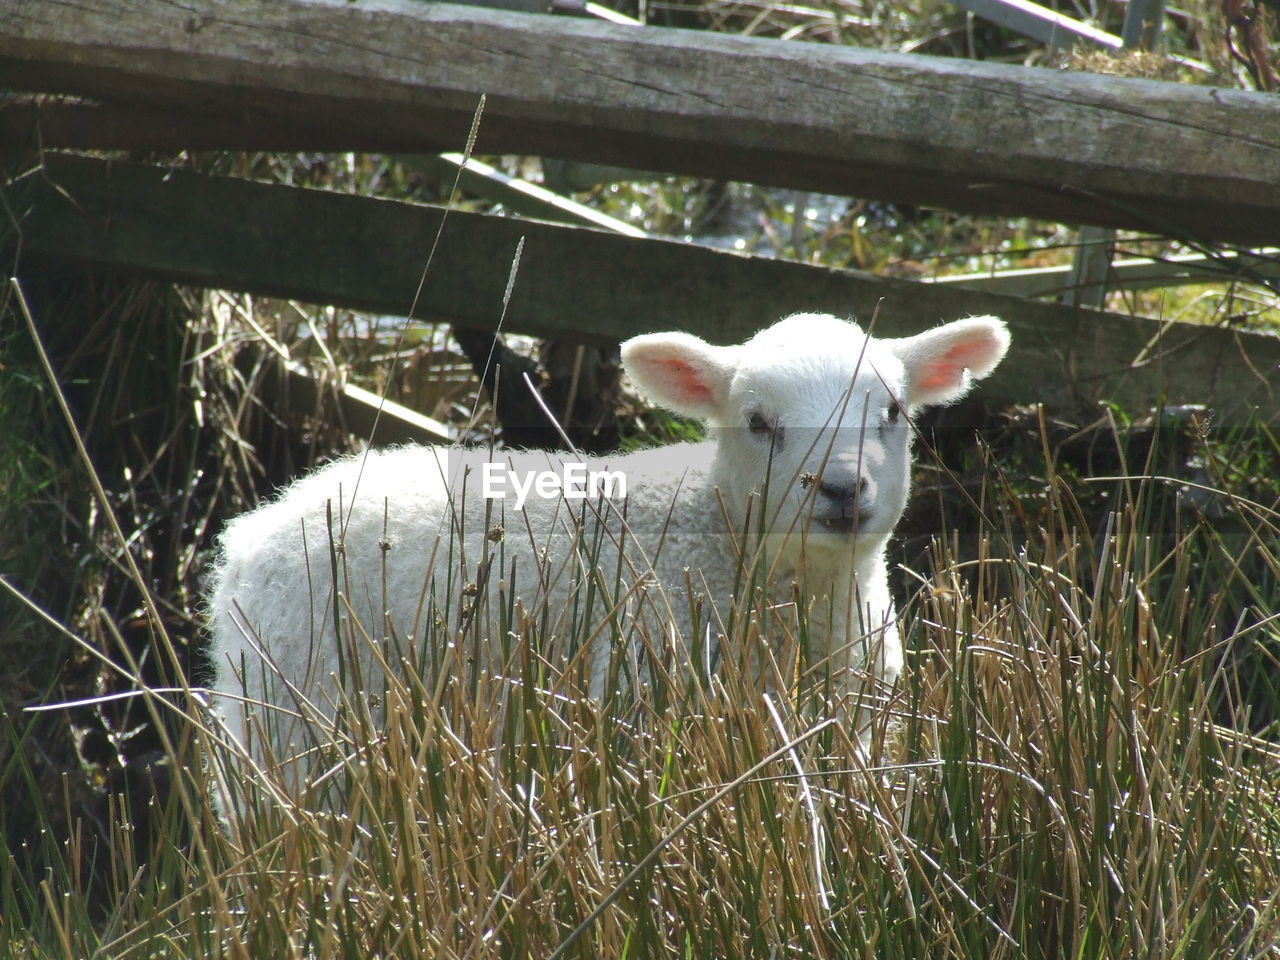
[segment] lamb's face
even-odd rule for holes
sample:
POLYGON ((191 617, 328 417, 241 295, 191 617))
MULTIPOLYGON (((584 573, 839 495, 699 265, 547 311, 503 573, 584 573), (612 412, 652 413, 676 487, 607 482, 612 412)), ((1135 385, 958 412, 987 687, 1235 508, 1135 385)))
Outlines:
POLYGON ((789 536, 806 547, 856 548, 860 542, 879 543, 889 534, 905 506, 908 487, 912 412, 921 406, 951 402, 967 393, 971 379, 986 376, 1001 361, 1010 341, 1005 325, 993 316, 960 320, 905 339, 872 339, 856 325, 828 315, 798 314, 781 321, 740 346, 716 347, 683 332, 635 337, 622 347, 623 362, 637 386, 666 407, 707 420, 718 441, 713 475, 730 510, 742 514, 752 502, 757 519, 763 502, 766 533, 789 536))
POLYGON ((766 531, 776 534, 802 534, 807 543, 837 545, 859 539, 883 540, 892 530, 904 509, 908 493, 911 429, 905 396, 906 376, 903 362, 881 343, 868 337, 855 325, 824 316, 798 315, 771 327, 743 345, 715 431, 718 442, 718 476, 731 501, 745 506, 750 496, 764 512, 766 531))

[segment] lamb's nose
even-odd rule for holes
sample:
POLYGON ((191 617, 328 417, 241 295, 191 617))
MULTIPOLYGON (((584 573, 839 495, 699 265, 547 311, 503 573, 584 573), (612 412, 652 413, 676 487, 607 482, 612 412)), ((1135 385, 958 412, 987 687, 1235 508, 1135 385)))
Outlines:
POLYGON ((861 484, 855 483, 831 483, 823 481, 819 485, 819 492, 838 506, 843 517, 854 517, 860 514, 861 484))

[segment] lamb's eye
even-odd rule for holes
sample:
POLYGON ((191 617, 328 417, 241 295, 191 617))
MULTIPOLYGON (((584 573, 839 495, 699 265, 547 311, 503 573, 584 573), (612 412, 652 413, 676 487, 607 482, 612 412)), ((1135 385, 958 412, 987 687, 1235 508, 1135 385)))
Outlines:
POLYGON ((886 418, 889 423, 897 423, 901 412, 901 406, 895 401, 891 400, 886 409, 886 418))
POLYGON ((753 412, 748 419, 748 428, 753 435, 761 436, 766 435, 771 432, 772 424, 760 412, 753 412))

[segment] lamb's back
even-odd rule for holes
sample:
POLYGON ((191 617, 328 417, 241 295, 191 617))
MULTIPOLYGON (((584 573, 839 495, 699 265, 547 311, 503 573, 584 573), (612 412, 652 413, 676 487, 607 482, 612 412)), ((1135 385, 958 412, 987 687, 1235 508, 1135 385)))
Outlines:
POLYGON ((463 594, 484 582, 494 592, 500 582, 528 612, 545 606, 560 613, 570 609, 588 574, 611 596, 622 596, 642 577, 649 586, 634 596, 651 617, 668 608, 657 585, 670 594, 670 608, 682 622, 688 619, 687 583, 719 605, 728 601, 733 582, 731 553, 719 502, 708 475, 713 451, 709 444, 680 444, 583 462, 587 471, 608 471, 625 477, 625 492, 615 484, 612 498, 576 500, 530 494, 519 512, 511 489, 502 501, 484 497, 482 470, 491 459, 518 474, 558 470, 573 458, 558 453, 411 446, 371 452, 333 462, 284 488, 275 499, 231 522, 222 535, 210 604, 212 662, 228 689, 239 683, 229 672, 265 652, 291 681, 325 672, 329 646, 333 643, 334 573, 347 604, 374 638, 391 632, 403 638, 422 637, 427 616, 457 615, 463 594))

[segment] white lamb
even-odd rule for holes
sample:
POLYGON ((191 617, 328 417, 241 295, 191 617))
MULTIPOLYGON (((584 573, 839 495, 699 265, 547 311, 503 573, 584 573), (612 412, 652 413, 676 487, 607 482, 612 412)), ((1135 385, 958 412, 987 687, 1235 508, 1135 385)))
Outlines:
MULTIPOLYGON (((1010 343, 1006 326, 995 317, 970 317, 903 339, 870 338, 856 324, 825 315, 798 313, 736 346, 715 346, 681 332, 636 336, 621 348, 625 369, 638 388, 663 407, 706 421, 711 439, 589 461, 584 472, 609 471, 614 487, 591 500, 539 495, 556 491, 566 455, 406 446, 339 460, 294 483, 271 502, 233 521, 224 532, 210 603, 216 707, 230 734, 261 759, 264 737, 279 758, 308 746, 297 724, 264 721, 266 713, 329 715, 340 698, 378 697, 377 662, 396 663, 426 637, 458 637, 484 599, 507 610, 540 611, 543 641, 557 634, 590 637, 578 620, 613 621, 575 658, 596 698, 637 677, 656 642, 714 647, 726 625, 745 562, 761 572, 767 606, 792 610, 806 625, 810 662, 824 665, 836 696, 853 696, 869 682, 893 684, 904 662, 887 578, 886 543, 908 499, 913 413, 921 406, 953 402, 996 367, 1010 343), (366 639, 356 659, 338 649, 355 635, 366 639), (514 510, 519 487, 527 492, 521 511, 514 510)), ((310 761, 299 759, 297 772, 314 775, 310 761)), ((440 650, 418 660, 439 663, 440 650)), ((561 667, 575 651, 561 650, 561 667)))

